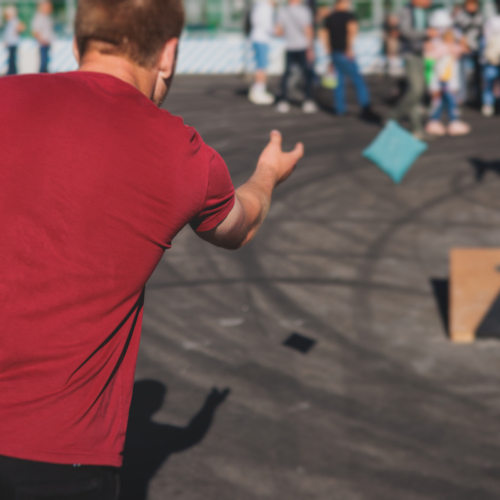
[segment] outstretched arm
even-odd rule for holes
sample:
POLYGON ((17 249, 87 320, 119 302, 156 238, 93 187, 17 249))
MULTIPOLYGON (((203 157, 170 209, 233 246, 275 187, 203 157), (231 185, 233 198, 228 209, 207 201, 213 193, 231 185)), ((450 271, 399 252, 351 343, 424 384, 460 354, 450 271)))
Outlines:
POLYGON ((255 172, 248 181, 236 190, 236 195, 235 205, 225 220, 212 230, 196 233, 203 239, 217 246, 229 249, 236 249, 240 248, 253 239, 269 210, 273 191, 275 187, 289 177, 297 163, 304 154, 303 144, 298 143, 292 152, 286 153, 282 151, 282 137, 279 131, 272 131, 271 140, 260 156, 255 172))

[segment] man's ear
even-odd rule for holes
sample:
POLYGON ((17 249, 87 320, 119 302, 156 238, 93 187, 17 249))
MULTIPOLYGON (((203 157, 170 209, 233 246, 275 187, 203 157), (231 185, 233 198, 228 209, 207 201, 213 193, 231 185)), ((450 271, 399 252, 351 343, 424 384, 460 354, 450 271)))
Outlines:
POLYGON ((159 63, 159 76, 164 80, 169 80, 173 75, 175 69, 179 39, 177 38, 173 38, 167 41, 161 53, 159 63))
POLYGON ((72 47, 72 51, 74 56, 76 60, 78 65, 80 65, 80 55, 77 44, 76 37, 74 37, 73 40, 72 47))

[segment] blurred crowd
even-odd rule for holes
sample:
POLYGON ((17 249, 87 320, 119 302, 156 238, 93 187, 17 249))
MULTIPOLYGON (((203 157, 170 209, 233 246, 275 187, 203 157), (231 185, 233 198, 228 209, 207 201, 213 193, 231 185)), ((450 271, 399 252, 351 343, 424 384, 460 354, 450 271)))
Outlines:
MULTIPOLYGON (((461 107, 466 104, 480 108, 485 118, 495 115, 495 103, 500 94, 500 15, 485 16, 479 0, 467 0, 451 9, 433 8, 431 0, 411 0, 400 11, 388 16, 384 25, 384 54, 387 73, 401 79, 399 87, 401 91, 391 117, 400 122, 408 121, 412 133, 419 138, 428 138, 447 134, 456 136, 470 133, 470 127, 461 117, 461 107)), ((300 0, 288 0, 285 5, 277 6, 275 0, 255 0, 248 21, 248 34, 252 43, 256 65, 254 82, 249 91, 249 101, 259 105, 276 105, 277 112, 286 113, 291 109, 288 97, 289 81, 294 65, 302 74, 305 97, 302 107, 303 113, 314 113, 318 109, 313 97, 313 88, 316 83, 333 89, 333 99, 336 115, 346 114, 345 86, 349 79, 355 90, 362 118, 367 121, 381 123, 381 117, 372 109, 369 89, 358 65, 354 48, 359 28, 350 0, 337 0, 331 8, 314 9, 314 3, 300 0), (278 96, 271 94, 266 85, 271 39, 276 36, 284 37, 286 46, 285 67, 278 96), (319 38, 330 57, 330 70, 326 77, 320 78, 315 74, 316 42, 319 38)))
POLYGON ((324 40, 332 57, 331 73, 335 72, 334 96, 337 114, 341 115, 346 113, 345 91, 346 77, 351 80, 356 90, 361 110, 361 116, 366 120, 379 122, 380 118, 371 108, 369 91, 361 74, 354 55, 354 44, 358 29, 356 18, 351 11, 350 0, 338 0, 334 8, 330 10, 321 9, 315 10, 313 2, 306 4, 300 0, 288 0, 286 5, 276 9, 274 0, 256 0, 250 15, 248 31, 255 55, 256 69, 254 83, 249 92, 249 101, 259 105, 273 105, 276 101, 276 110, 281 113, 287 113, 291 110, 288 95, 293 66, 299 67, 303 77, 305 97, 302 107, 303 113, 316 113, 318 108, 313 98, 313 85, 321 80, 315 73, 315 41, 318 37, 324 40), (284 37, 286 49, 285 54, 285 69, 281 82, 279 95, 276 97, 267 90, 266 85, 270 43, 273 36, 284 37))
MULTIPOLYGON (((50 1, 43 0, 38 3, 37 10, 31 22, 31 32, 39 44, 40 60, 40 66, 39 70, 42 74, 48 72, 50 48, 55 36, 54 31, 54 26, 52 17, 53 7, 50 1)), ((8 5, 4 10, 5 23, 4 36, 4 43, 8 50, 8 66, 7 75, 14 75, 18 73, 17 60, 17 55, 22 33, 26 31, 26 25, 19 19, 17 9, 14 5, 8 5)))

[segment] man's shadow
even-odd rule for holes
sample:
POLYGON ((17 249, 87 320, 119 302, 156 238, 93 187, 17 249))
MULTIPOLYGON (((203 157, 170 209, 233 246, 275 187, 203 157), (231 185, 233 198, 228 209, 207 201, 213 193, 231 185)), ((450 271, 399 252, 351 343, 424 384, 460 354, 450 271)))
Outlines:
POLYGON ((154 380, 143 380, 135 383, 130 411, 124 454, 123 466, 120 472, 121 479, 120 500, 146 500, 149 482, 170 454, 185 450, 197 444, 204 438, 210 427, 218 406, 223 403, 230 391, 226 389, 220 391, 214 388, 207 397, 204 404, 200 410, 185 427, 179 427, 153 422, 152 417, 162 406, 167 390, 163 384, 154 380))

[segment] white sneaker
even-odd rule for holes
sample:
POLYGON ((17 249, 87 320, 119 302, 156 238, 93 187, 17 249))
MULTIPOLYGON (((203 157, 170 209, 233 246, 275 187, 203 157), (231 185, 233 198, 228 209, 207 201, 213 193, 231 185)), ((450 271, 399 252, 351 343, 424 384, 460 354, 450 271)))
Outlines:
POLYGON ((290 104, 286 101, 281 101, 277 104, 276 109, 276 110, 278 113, 282 113, 284 114, 289 112, 290 110, 290 104))
POLYGON ((494 107, 490 105, 483 105, 482 108, 482 115, 486 117, 490 117, 494 115, 494 107))
POLYGON ((302 106, 302 109, 303 113, 308 114, 312 114, 317 112, 318 108, 315 102, 311 100, 305 100, 302 106))
POLYGON ((471 127, 466 123, 460 120, 455 120, 451 122, 450 122, 448 126, 448 132, 450 136, 461 136, 470 133, 471 129, 471 127))
POLYGON ((264 90, 260 90, 252 88, 249 93, 249 99, 253 104, 260 105, 272 105, 275 99, 273 95, 268 92, 264 90))

